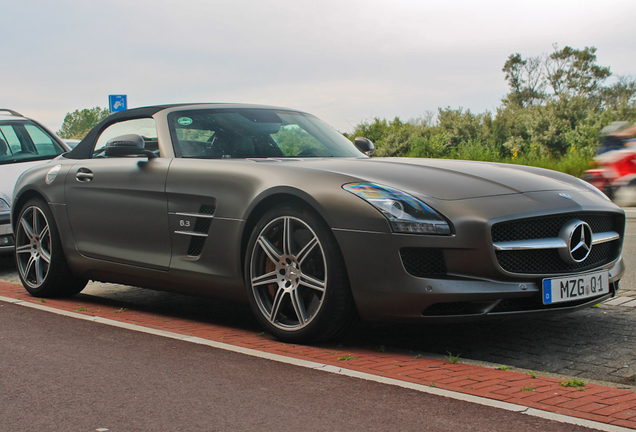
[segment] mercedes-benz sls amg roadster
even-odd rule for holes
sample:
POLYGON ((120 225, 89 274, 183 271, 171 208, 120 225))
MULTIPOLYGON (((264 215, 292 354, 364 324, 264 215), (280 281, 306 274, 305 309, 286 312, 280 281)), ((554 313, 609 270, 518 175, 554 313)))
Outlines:
POLYGON ((95 127, 72 151, 23 174, 15 188, 11 210, 18 272, 26 290, 37 297, 70 296, 79 293, 90 279, 190 294, 247 300, 261 325, 279 339, 295 343, 330 339, 344 332, 358 318, 373 321, 443 322, 573 310, 599 303, 615 294, 624 269, 621 254, 626 214, 593 186, 569 175, 533 167, 472 161, 370 157, 374 145, 365 138, 348 139, 312 115, 289 109, 239 104, 194 104, 145 107, 115 113, 95 127))

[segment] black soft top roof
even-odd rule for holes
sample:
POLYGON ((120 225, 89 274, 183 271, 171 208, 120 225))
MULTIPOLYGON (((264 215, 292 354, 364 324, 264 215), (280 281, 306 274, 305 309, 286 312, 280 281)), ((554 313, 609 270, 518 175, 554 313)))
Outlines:
POLYGON ((130 109, 113 114, 109 116, 93 128, 72 151, 66 154, 65 157, 71 159, 87 159, 91 157, 91 152, 98 137, 105 128, 116 122, 132 119, 146 118, 150 118, 156 113, 164 109, 185 104, 173 104, 171 105, 161 105, 137 108, 130 109))

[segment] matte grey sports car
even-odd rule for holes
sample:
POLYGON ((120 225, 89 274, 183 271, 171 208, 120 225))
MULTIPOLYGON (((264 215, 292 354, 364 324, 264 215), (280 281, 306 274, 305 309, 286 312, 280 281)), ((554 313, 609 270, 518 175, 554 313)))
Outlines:
POLYGON ((81 291, 89 279, 192 294, 248 300, 261 325, 282 341, 305 342, 332 338, 346 330, 355 319, 416 322, 447 321, 570 310, 592 305, 614 296, 624 269, 621 254, 625 213, 591 185, 565 174, 531 167, 466 161, 367 157, 374 145, 361 137, 353 143, 310 114, 282 108, 228 104, 190 104, 137 108, 111 115, 91 131, 74 150, 24 174, 17 183, 11 208, 19 273, 26 290, 35 296, 69 296, 81 291))

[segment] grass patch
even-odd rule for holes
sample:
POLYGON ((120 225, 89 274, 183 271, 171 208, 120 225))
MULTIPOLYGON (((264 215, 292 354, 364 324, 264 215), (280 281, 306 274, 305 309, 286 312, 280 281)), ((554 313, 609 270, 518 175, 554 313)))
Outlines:
POLYGON ((523 387, 522 386, 521 391, 535 391, 536 389, 532 387, 523 387))
POLYGON ((571 387, 580 388, 585 386, 585 382, 583 380, 579 380, 575 378, 572 379, 567 381, 561 382, 562 381, 559 382, 561 386, 566 387, 571 387))
POLYGON ((501 366, 497 367, 498 370, 507 371, 511 369, 509 366, 503 365, 499 365, 501 366))
POLYGON ((88 309, 84 307, 79 307, 79 308, 75 310, 79 312, 88 311, 88 309))
POLYGON ((456 355, 456 356, 451 353, 452 352, 447 351, 448 355, 446 355, 444 356, 447 361, 452 364, 456 364, 459 361, 461 353, 456 355))
POLYGON ((349 361, 358 359, 359 358, 352 355, 347 355, 345 356, 339 357, 338 360, 343 361, 349 361))

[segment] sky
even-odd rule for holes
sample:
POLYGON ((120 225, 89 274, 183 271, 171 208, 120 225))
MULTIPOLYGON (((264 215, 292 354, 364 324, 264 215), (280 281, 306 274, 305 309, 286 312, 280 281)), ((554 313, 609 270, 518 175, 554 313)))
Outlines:
POLYGON ((13 109, 58 131, 66 114, 83 108, 108 107, 108 94, 127 94, 129 108, 158 104, 190 102, 232 102, 265 104, 299 109, 315 114, 340 131, 349 132, 359 123, 378 118, 410 120, 445 107, 469 109, 474 112, 495 111, 509 89, 501 69, 510 54, 519 53, 525 58, 553 52, 553 44, 581 49, 591 45, 597 48, 597 63, 611 68, 614 75, 636 75, 636 1, 540 0, 437 0, 310 0, 109 0, 0 0, 2 63, 0 70, 0 107, 13 109))

